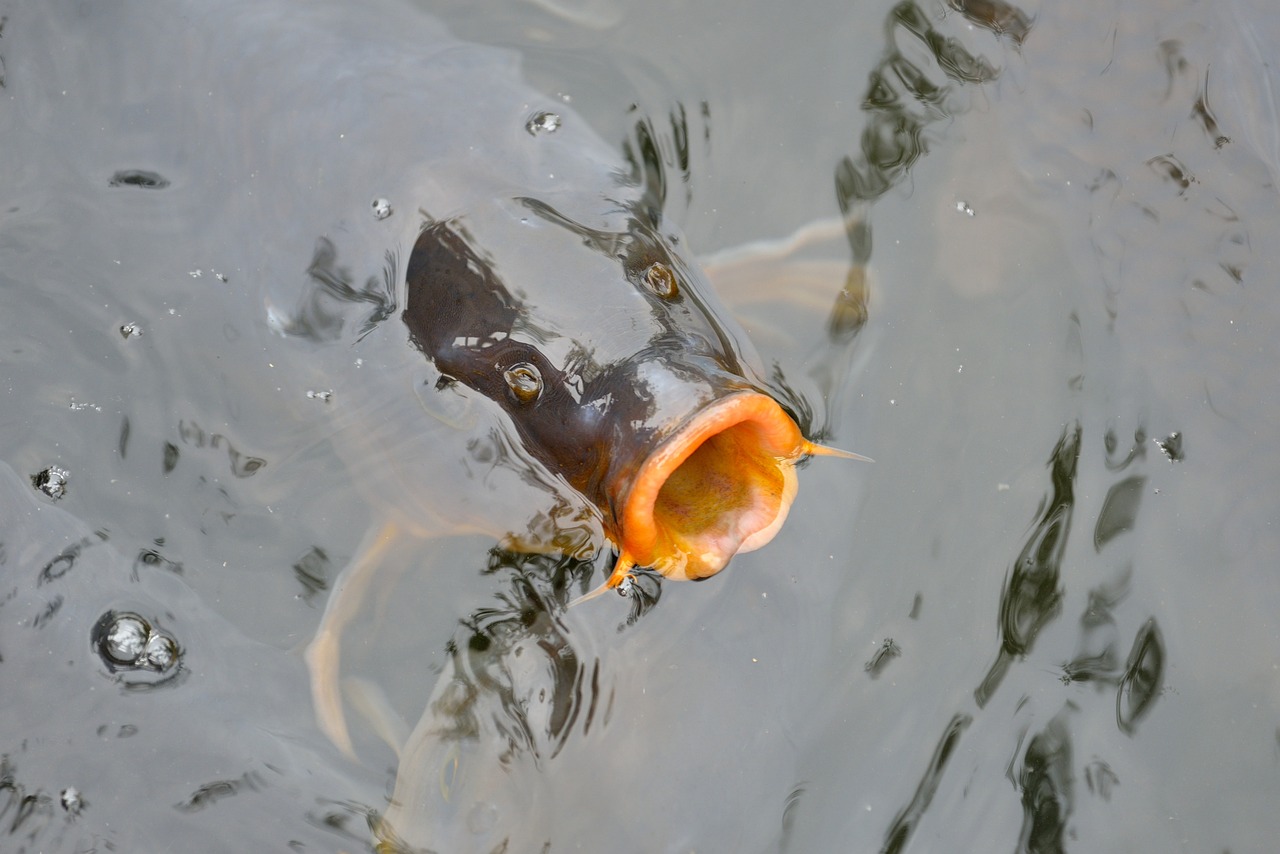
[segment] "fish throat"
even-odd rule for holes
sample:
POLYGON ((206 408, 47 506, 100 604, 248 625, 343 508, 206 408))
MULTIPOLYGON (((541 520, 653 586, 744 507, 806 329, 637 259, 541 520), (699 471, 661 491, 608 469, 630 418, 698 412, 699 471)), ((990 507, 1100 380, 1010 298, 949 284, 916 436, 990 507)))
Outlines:
POLYGON ((619 505, 617 541, 621 553, 609 586, 622 582, 630 565, 651 567, 669 578, 699 580, 721 571, 735 553, 756 549, 770 541, 784 523, 797 486, 794 464, 809 447, 795 423, 771 397, 755 392, 738 392, 704 407, 657 447, 636 470, 619 505))

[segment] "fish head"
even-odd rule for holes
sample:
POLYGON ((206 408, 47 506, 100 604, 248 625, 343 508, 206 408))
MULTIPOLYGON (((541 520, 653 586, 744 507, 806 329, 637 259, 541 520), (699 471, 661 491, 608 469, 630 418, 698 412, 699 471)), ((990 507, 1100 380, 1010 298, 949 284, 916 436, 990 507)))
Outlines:
POLYGON ((417 238, 406 268, 405 322, 413 345, 435 364, 444 384, 459 383, 494 401, 507 415, 524 448, 599 511, 605 533, 620 550, 619 566, 647 566, 675 579, 701 579, 719 572, 735 553, 761 547, 780 529, 796 490, 795 462, 812 449, 792 417, 766 391, 747 339, 718 301, 698 268, 684 256, 679 235, 660 229, 622 204, 606 215, 573 217, 543 201, 520 198, 427 224, 417 238))

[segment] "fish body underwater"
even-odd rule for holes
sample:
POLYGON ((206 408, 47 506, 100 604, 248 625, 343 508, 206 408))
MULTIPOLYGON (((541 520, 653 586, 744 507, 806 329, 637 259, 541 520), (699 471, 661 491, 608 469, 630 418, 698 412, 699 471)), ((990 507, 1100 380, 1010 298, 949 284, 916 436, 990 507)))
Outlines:
MULTIPOLYGON (((196 244, 226 272, 229 297, 257 320, 254 331, 332 389, 321 406, 296 394, 291 416, 332 443, 380 519, 333 590, 308 658, 321 730, 348 753, 352 752, 338 686, 341 639, 391 542, 406 534, 425 538, 479 532, 510 549, 588 557, 618 552, 604 590, 645 566, 673 579, 702 579, 721 571, 735 554, 765 545, 782 526, 797 488, 795 462, 825 449, 806 440, 794 417, 772 397, 761 360, 692 259, 679 229, 663 217, 667 181, 660 158, 626 158, 560 100, 524 83, 516 53, 458 41, 428 15, 392 0, 370 4, 250 2, 80 5, 56 1, 12 14, 5 35, 17 38, 29 27, 67 48, 55 56, 6 55, 10 90, 31 79, 66 91, 59 109, 32 112, 32 125, 65 153, 69 179, 147 186, 151 233, 99 231, 126 251, 144 239, 156 256, 172 211, 199 208, 205 225, 196 244), (69 141, 91 131, 101 140, 89 157, 69 141), (121 60, 119 46, 134 44, 152 63, 121 60)), ((421 775, 405 775, 421 799, 421 775)))

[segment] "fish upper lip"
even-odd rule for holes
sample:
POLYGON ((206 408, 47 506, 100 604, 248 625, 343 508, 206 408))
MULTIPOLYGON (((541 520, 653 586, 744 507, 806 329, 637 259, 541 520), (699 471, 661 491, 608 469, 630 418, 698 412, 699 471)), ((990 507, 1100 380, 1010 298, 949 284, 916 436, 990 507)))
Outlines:
POLYGON ((751 550, 766 544, 781 527, 797 488, 793 463, 805 453, 806 442, 794 420, 771 397, 756 391, 741 391, 725 396, 699 409, 647 456, 625 488, 617 521, 619 549, 641 566, 652 566, 670 577, 698 578, 717 573, 736 552, 751 550), (671 477, 713 438, 730 437, 703 452, 715 455, 698 463, 694 477, 726 481, 699 501, 721 502, 717 509, 704 508, 684 524, 672 527, 672 513, 662 505, 664 488, 672 483, 679 494, 685 492, 671 477), (698 543, 693 550, 679 547, 690 542, 698 543), (750 424, 750 430, 733 430, 750 424))

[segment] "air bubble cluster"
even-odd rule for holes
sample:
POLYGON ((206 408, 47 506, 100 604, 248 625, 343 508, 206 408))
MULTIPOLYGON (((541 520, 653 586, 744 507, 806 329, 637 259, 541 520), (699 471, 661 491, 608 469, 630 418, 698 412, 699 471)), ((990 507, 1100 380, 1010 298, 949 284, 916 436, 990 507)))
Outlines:
POLYGON ((109 671, 158 675, 166 678, 176 672, 181 656, 181 649, 174 638, 136 613, 108 611, 97 621, 92 634, 92 644, 109 671))

